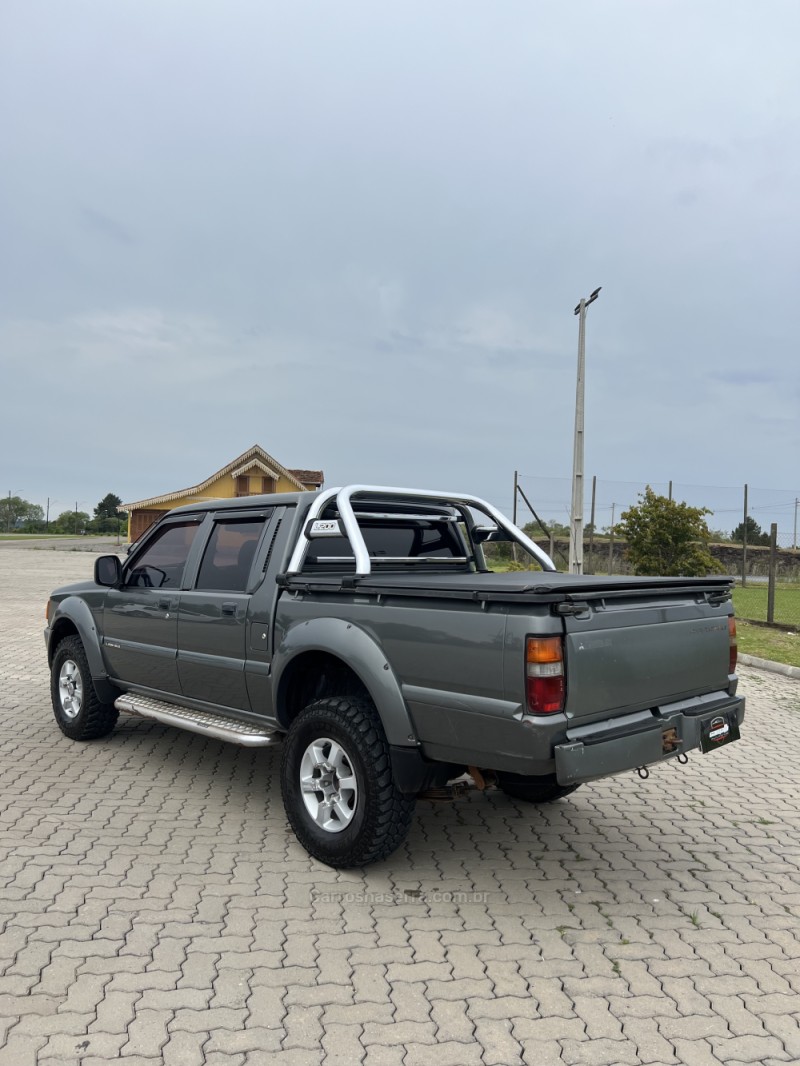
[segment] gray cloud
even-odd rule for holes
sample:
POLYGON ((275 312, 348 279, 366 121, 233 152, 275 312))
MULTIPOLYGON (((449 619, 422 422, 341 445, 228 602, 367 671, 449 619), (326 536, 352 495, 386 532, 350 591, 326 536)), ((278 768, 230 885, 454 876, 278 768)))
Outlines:
POLYGON ((509 505, 513 469, 567 478, 571 469, 578 298, 602 284, 602 296, 588 314, 586 471, 622 481, 773 485, 797 492, 799 374, 792 320, 798 271, 798 7, 790 2, 646 5, 634 0, 556 5, 458 3, 383 5, 343 0, 334 9, 233 0, 222 9, 210 0, 125 0, 50 6, 46 28, 30 3, 8 0, 0 41, 0 227, 0 370, 7 409, 0 435, 4 475, 28 496, 137 497, 198 481, 257 440, 289 466, 325 468, 330 484, 352 480, 457 485, 509 505))

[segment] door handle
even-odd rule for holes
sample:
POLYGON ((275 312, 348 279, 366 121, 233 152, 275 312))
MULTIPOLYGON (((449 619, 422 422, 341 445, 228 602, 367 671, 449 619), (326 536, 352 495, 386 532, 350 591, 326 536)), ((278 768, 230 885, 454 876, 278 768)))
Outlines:
POLYGON ((167 599, 160 599, 158 605, 159 609, 168 610, 170 606, 170 601, 167 599))
POLYGON ((221 606, 221 610, 223 614, 235 615, 236 611, 236 604, 233 602, 223 602, 221 606))

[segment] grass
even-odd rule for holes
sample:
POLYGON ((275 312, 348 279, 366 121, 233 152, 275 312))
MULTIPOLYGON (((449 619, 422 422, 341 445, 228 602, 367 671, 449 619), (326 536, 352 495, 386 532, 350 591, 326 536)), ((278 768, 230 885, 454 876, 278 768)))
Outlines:
MULTIPOLYGON (((84 539, 72 533, 54 533, 37 534, 25 533, 0 533, 0 540, 5 541, 19 541, 23 542, 40 540, 65 539, 84 539)), ((118 534, 112 533, 104 533, 102 534, 87 534, 87 538, 94 539, 115 539, 118 534)))
MULTIPOLYGON (((767 610, 768 588, 766 584, 733 588, 733 599, 735 611, 737 618, 766 622, 767 610)), ((800 629, 800 585, 778 584, 775 591, 775 611, 773 621, 786 625, 795 625, 800 629)))
POLYGON ((738 652, 789 665, 800 667, 800 633, 794 634, 773 628, 749 624, 741 619, 737 619, 738 652))
POLYGON ((63 534, 37 534, 15 533, 0 533, 0 540, 7 541, 23 541, 34 540, 51 539, 63 534))

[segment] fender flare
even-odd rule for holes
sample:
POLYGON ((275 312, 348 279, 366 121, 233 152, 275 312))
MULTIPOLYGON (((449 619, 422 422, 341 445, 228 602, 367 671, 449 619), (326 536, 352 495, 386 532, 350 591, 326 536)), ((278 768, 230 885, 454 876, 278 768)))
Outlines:
POLYGON ((341 660, 358 676, 374 702, 390 745, 407 747, 417 745, 416 733, 398 680, 383 651, 373 637, 354 623, 339 618, 327 617, 298 622, 286 631, 272 661, 273 691, 275 695, 275 710, 280 721, 283 703, 282 678, 288 666, 300 655, 307 652, 322 652, 330 654, 341 660))
POLYGON ((77 630, 85 651, 93 681, 106 681, 108 676, 100 647, 100 643, 96 625, 91 611, 85 601, 75 596, 68 596, 58 604, 49 625, 48 646, 48 662, 52 665, 53 656, 57 645, 53 638, 61 619, 71 622, 77 630))

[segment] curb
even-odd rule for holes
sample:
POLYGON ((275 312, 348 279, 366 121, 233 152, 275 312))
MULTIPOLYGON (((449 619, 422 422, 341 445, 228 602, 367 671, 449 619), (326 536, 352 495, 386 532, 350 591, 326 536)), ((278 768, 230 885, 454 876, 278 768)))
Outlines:
POLYGON ((800 680, 800 667, 798 667, 763 659, 743 653, 738 655, 738 662, 742 664, 785 676, 796 680, 800 680))

